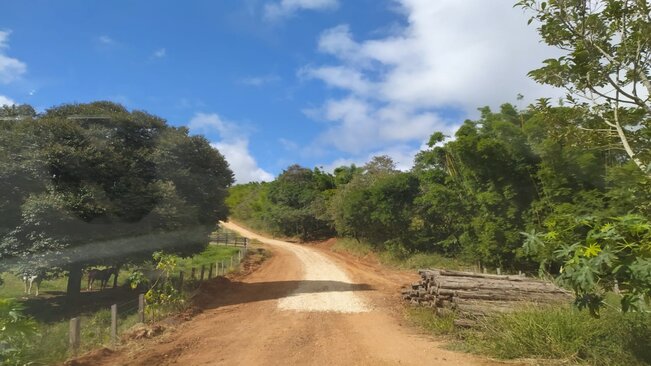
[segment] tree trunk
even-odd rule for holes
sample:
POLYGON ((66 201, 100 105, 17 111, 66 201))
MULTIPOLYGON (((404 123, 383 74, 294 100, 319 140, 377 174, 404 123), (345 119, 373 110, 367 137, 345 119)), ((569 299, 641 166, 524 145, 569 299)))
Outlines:
POLYGON ((82 270, 82 265, 78 263, 74 263, 68 267, 69 273, 66 292, 69 299, 74 299, 78 298, 81 290, 82 270))

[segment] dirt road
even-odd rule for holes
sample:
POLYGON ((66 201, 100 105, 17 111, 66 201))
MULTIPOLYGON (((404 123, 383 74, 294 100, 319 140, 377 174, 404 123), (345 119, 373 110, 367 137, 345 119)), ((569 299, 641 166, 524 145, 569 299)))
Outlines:
POLYGON ((207 299, 202 313, 165 335, 95 361, 99 364, 114 365, 418 365, 492 365, 496 363, 473 356, 441 349, 440 344, 408 327, 400 324, 399 305, 395 298, 399 286, 414 279, 411 274, 387 270, 325 249, 299 245, 263 237, 248 231, 232 223, 224 223, 225 227, 237 231, 244 236, 257 239, 266 244, 273 254, 258 270, 247 276, 234 280, 226 286, 207 287, 207 299))

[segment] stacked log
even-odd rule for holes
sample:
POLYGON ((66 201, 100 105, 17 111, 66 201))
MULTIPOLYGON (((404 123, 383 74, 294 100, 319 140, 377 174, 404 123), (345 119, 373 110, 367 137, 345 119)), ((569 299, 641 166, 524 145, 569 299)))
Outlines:
MULTIPOLYGON (((419 270, 421 280, 402 290, 403 298, 415 305, 425 306, 434 308, 437 314, 458 313, 464 318, 471 319, 496 313, 510 312, 526 304, 554 304, 568 302, 572 298, 571 293, 549 282, 517 275, 496 275, 438 269, 419 270)), ((459 323, 468 323, 466 320, 459 323)))

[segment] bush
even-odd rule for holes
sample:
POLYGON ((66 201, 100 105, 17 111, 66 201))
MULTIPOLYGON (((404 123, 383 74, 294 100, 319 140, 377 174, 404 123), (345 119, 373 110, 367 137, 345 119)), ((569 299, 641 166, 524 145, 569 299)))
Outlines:
POLYGON ((33 337, 36 333, 36 323, 30 318, 23 314, 23 306, 14 299, 0 299, 0 365, 22 365, 28 363, 26 354, 27 346, 30 337, 33 337))

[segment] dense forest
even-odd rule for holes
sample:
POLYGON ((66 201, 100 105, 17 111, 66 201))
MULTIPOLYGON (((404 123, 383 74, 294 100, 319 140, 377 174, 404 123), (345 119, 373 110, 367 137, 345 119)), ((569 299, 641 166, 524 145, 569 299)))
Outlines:
MULTIPOLYGON (((488 266, 557 274, 570 257, 579 256, 581 261, 589 261, 591 265, 577 268, 576 281, 596 281, 598 276, 619 265, 630 265, 626 272, 618 268, 621 288, 629 284, 626 273, 636 281, 647 281, 651 269, 648 254, 631 261, 613 247, 609 249, 605 244, 632 239, 642 243, 651 237, 649 218, 651 214, 651 181, 626 155, 615 141, 616 137, 596 131, 585 131, 599 126, 599 119, 578 108, 559 106, 553 107, 542 101, 521 111, 505 103, 497 113, 483 107, 479 120, 465 121, 451 140, 436 131, 429 140, 429 148, 418 153, 413 168, 408 172, 397 171, 389 156, 376 157, 362 167, 344 166, 336 168, 332 174, 295 165, 288 168, 272 182, 238 185, 231 188, 227 203, 230 207, 232 218, 279 235, 296 236, 304 240, 320 239, 333 235, 351 237, 400 256, 416 252, 435 252, 488 266)), ((648 146, 644 129, 632 133, 640 145, 648 146)))

